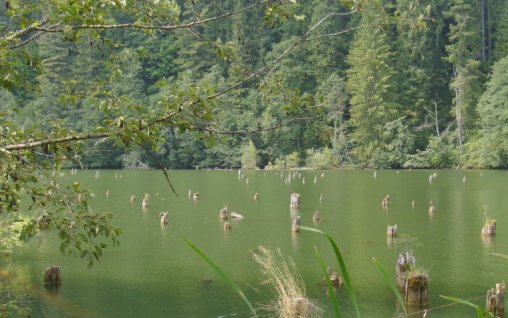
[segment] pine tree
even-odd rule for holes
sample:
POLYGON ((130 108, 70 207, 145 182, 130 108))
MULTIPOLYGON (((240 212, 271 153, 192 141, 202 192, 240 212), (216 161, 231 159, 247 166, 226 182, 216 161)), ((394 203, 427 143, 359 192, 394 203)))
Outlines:
POLYGON ((479 67, 480 67, 479 57, 481 56, 481 47, 480 34, 481 30, 478 15, 478 11, 473 0, 454 0, 450 8, 449 13, 454 22, 450 25, 450 32, 448 37, 450 44, 446 46, 448 56, 448 60, 453 66, 453 71, 451 85, 454 95, 454 109, 457 126, 458 143, 461 151, 469 131, 473 131, 476 126, 475 116, 476 112, 475 107, 478 97, 481 92, 479 67))
POLYGON ((508 72, 508 57, 505 57, 494 64, 491 78, 486 84, 486 90, 482 95, 478 103, 478 112, 481 124, 478 140, 472 143, 469 156, 471 159, 469 163, 476 167, 489 168, 508 168, 508 79, 506 75, 508 72))
POLYGON ((351 66, 347 73, 347 88, 351 97, 351 123, 354 128, 353 138, 356 143, 355 151, 360 161, 364 164, 369 164, 377 148, 384 146, 385 142, 381 138, 385 125, 400 117, 401 106, 398 102, 397 93, 397 86, 394 80, 395 72, 393 64, 393 55, 389 46, 387 30, 383 25, 387 17, 380 1, 366 1, 360 24, 361 29, 355 35, 348 58, 348 62, 351 66))

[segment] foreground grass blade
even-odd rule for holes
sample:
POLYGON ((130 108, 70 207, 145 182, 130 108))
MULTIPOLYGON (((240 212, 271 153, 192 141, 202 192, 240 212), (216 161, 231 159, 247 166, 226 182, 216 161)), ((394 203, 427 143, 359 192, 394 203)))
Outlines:
POLYGON ((508 255, 495 253, 492 253, 492 255, 500 257, 505 259, 508 260, 508 255))
POLYGON ((384 279, 387 284, 392 290, 396 296, 399 302, 403 309, 405 315, 407 316, 407 311, 404 300, 403 299, 396 285, 395 284, 393 279, 379 262, 373 257, 374 264, 375 264, 378 269, 382 274, 384 279))
POLYGON ((481 308, 477 305, 466 300, 461 299, 453 297, 440 295, 440 297, 454 302, 464 304, 471 307, 475 308, 477 313, 477 317, 479 318, 490 317, 494 317, 493 314, 487 312, 481 308))
POLYGON ((314 247, 315 252, 317 257, 320 262, 321 267, 325 276, 328 292, 331 298, 335 313, 337 318, 341 318, 340 308, 336 295, 335 291, 330 280, 329 274, 326 266, 323 259, 319 253, 317 247, 314 247))
POLYGON ((325 236, 331 244, 334 251, 341 270, 347 292, 350 299, 354 308, 356 313, 356 317, 361 317, 356 295, 352 286, 351 280, 348 273, 346 266, 340 251, 337 245, 331 236, 326 233, 316 229, 304 226, 300 226, 300 229, 313 232, 319 233, 325 236))
POLYGON ((226 272, 225 272, 214 262, 202 251, 195 245, 189 240, 185 238, 183 238, 186 243, 202 258, 203 258, 208 265, 214 269, 216 273, 220 275, 233 290, 237 292, 248 306, 255 318, 257 315, 255 310, 243 292, 233 280, 229 276, 226 272))

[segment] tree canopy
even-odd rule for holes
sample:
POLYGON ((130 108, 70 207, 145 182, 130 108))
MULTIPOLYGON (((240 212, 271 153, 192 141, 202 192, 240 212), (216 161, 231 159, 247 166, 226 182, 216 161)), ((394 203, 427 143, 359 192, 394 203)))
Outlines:
POLYGON ((101 258, 103 248, 110 242, 116 244, 121 231, 110 225, 110 216, 89 211, 87 191, 78 184, 63 186, 58 182, 62 169, 160 167, 172 186, 165 168, 293 168, 305 165, 320 169, 344 167, 506 167, 504 86, 506 5, 502 1, 442 0, 429 1, 297 0, 183 0, 151 1, 117 0, 41 1, 1 0, 0 21, 0 209, 6 212, 6 223, 23 225, 12 230, 25 240, 45 225, 59 232, 62 241, 61 250, 85 258, 91 264, 101 258), (27 219, 20 211, 31 211, 27 219))

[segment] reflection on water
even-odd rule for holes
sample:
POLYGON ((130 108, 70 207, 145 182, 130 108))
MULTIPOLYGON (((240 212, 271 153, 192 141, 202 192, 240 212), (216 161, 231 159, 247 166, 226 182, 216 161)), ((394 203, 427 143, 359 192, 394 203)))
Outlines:
MULTIPOLYGON (((375 172, 356 170, 283 172, 213 171, 171 171, 170 178, 179 195, 172 194, 160 171, 101 171, 97 179, 94 172, 78 171, 76 175, 66 175, 66 182, 78 181, 95 193, 109 194, 94 196, 91 205, 94 210, 114 213, 114 225, 123 228, 120 247, 106 249, 102 262, 88 270, 84 261, 60 255, 58 238, 53 233, 41 233, 41 247, 34 243, 27 249, 18 250, 13 259, 13 266, 25 268, 35 296, 34 317, 213 317, 233 315, 247 318, 249 311, 238 296, 183 242, 182 237, 188 238, 205 252, 234 279, 254 303, 265 301, 267 293, 250 251, 261 245, 273 250, 280 249, 284 255, 293 259, 307 286, 308 295, 326 307, 325 317, 334 317, 322 283, 322 272, 314 251, 316 247, 328 265, 339 268, 327 239, 315 233, 291 231, 292 218, 299 215, 303 226, 316 227, 330 234, 337 242, 343 254, 364 317, 394 317, 402 311, 371 260, 374 256, 394 277, 397 254, 404 249, 414 249, 418 265, 431 270, 429 311, 433 317, 454 317, 475 315, 465 306, 450 305, 438 295, 449 295, 469 299, 485 294, 486 290, 506 277, 506 262, 491 253, 508 254, 508 237, 506 233, 508 197, 504 193, 508 175, 501 171, 438 171, 400 171, 380 170, 375 172), (34 292, 41 289, 45 267, 59 265, 63 273, 62 284, 57 294, 34 292), (230 206, 246 217, 241 220, 230 220, 232 229, 225 232, 224 223, 216 216, 223 206, 230 206), (496 236, 480 236, 488 204, 488 217, 498 220, 499 228, 496 236), (288 211, 288 202, 292 193, 301 194, 301 208, 288 211), (387 237, 388 224, 398 224, 398 237, 387 237), (130 200, 132 196, 142 198, 149 193, 150 206, 142 209, 140 200, 130 200), (169 223, 161 227, 159 214, 168 210, 169 223), (321 219, 319 223, 313 223, 312 215, 318 209, 321 219), (389 207, 379 203, 389 193, 389 207), (429 201, 435 205, 437 211, 429 213, 429 201), (198 199, 186 192, 200 193, 198 199)), ((343 292, 338 294, 346 318, 354 313, 343 292)), ((483 305, 484 296, 477 301, 483 305)))

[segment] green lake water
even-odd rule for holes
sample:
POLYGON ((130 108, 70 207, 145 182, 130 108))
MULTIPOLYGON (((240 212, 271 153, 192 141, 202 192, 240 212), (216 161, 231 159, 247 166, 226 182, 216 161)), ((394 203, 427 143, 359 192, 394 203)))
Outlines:
MULTIPOLYGON (((372 261, 373 256, 394 276, 397 255, 406 240, 399 238, 387 240, 386 229, 388 224, 397 224, 399 233, 418 239, 413 246, 418 266, 430 270, 430 291, 429 317, 475 317, 474 310, 463 305, 452 305, 438 295, 454 296, 484 305, 486 290, 507 279, 508 261, 491 253, 508 254, 508 175, 507 171, 405 170, 378 170, 374 178, 374 171, 361 170, 307 171, 296 172, 290 183, 285 182, 288 172, 258 171, 245 173, 245 178, 239 178, 238 171, 170 171, 171 181, 179 195, 172 194, 161 171, 100 171, 100 178, 95 178, 95 171, 78 171, 77 175, 64 175, 62 182, 80 182, 95 194, 91 203, 93 210, 114 213, 113 223, 123 229, 120 247, 107 248, 102 261, 88 270, 85 261, 60 254, 56 234, 43 233, 27 248, 17 250, 10 265, 17 270, 35 296, 32 317, 250 317, 249 310, 238 295, 184 242, 183 237, 190 239, 230 274, 254 304, 259 305, 272 297, 250 252, 260 244, 293 259, 305 283, 308 296, 325 308, 324 317, 333 317, 333 310, 321 284, 323 275, 314 251, 315 246, 328 264, 337 270, 338 266, 331 247, 324 237, 311 232, 291 233, 290 194, 296 192, 301 193, 301 207, 297 213, 301 215, 302 225, 315 227, 328 233, 335 239, 341 249, 359 300, 362 317, 393 317, 400 313, 395 297, 372 261), (46 291, 42 283, 45 268, 59 264, 63 275, 62 285, 57 293, 46 291), (226 233, 218 216, 219 210, 226 205, 246 217, 241 220, 232 220, 232 230, 226 233), (490 239, 482 238, 481 231, 486 216, 497 219, 498 234, 490 239), (169 224, 161 227, 158 216, 161 211, 169 211, 169 224), (150 206, 144 210, 141 206, 141 199, 145 193, 150 193, 150 206), (390 206, 385 210, 380 203, 387 193, 391 199, 390 206), (311 217, 315 210, 319 210, 322 221, 314 224, 311 217), (188 199, 188 190, 201 193, 199 200, 188 199), (438 212, 432 215, 428 213, 429 200, 434 202, 438 212), (137 202, 129 202, 130 195, 137 195, 137 202), (428 176, 438 173, 431 184, 428 176), (253 200, 254 193, 259 193, 259 200, 253 200)), ((344 317, 353 317, 353 311, 343 290, 338 291, 344 317)), ((422 317, 416 312, 408 317, 422 317)))

